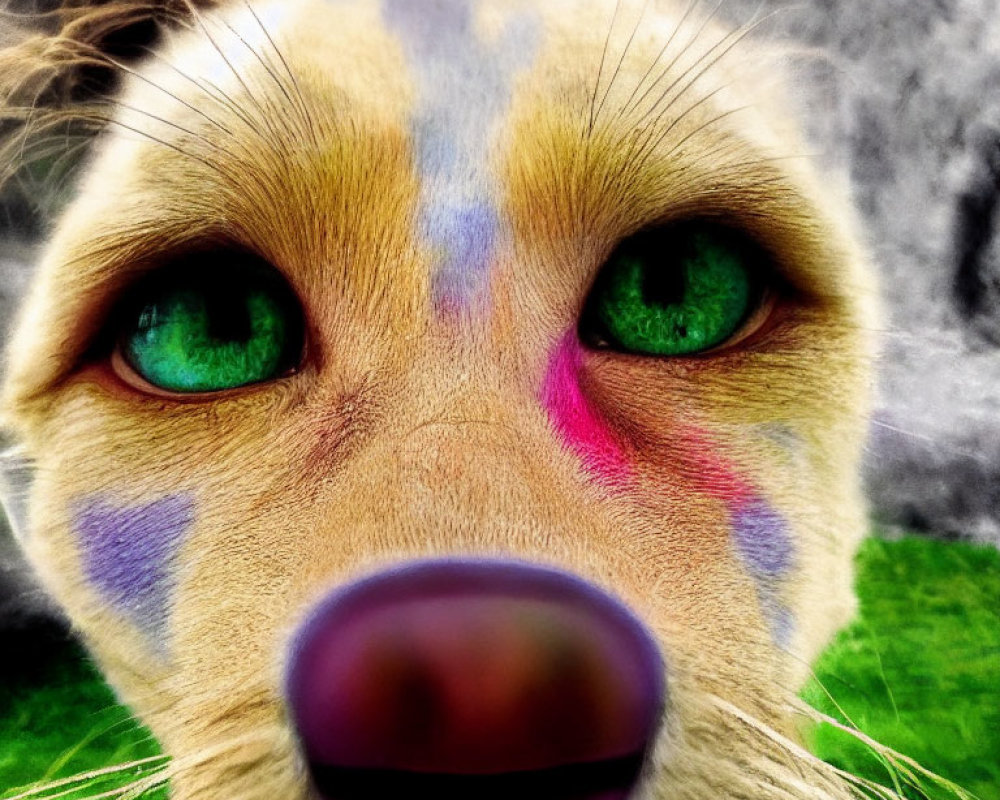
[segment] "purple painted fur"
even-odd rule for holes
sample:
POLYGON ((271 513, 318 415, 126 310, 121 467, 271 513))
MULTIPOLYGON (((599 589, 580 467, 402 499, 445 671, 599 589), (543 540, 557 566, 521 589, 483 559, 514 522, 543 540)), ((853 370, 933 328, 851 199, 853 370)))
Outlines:
POLYGON ((474 300, 485 288, 500 229, 497 195, 491 176, 491 146, 496 124, 509 104, 514 75, 531 60, 537 46, 537 21, 530 14, 513 17, 495 43, 482 41, 474 29, 474 0, 447 0, 418 4, 408 0, 383 0, 383 13, 387 26, 399 36, 416 77, 418 100, 412 127, 424 189, 421 214, 422 231, 431 246, 435 260, 435 298, 442 309, 464 306, 474 300))
POLYGON ((88 579, 114 607, 126 614, 145 631, 162 632, 171 585, 169 563, 194 521, 194 500, 186 495, 172 495, 144 506, 120 507, 103 495, 96 495, 77 502, 73 507, 75 526, 80 536, 85 572, 88 579))
POLYGON ((781 600, 775 582, 790 570, 794 562, 794 545, 785 520, 762 498, 755 496, 741 502, 731 513, 732 538, 741 559, 755 579, 759 601, 770 626, 774 641, 781 647, 788 647, 795 629, 794 616, 781 600))
POLYGON ((740 503, 732 513, 733 540, 742 559, 756 577, 762 579, 771 579, 780 577, 792 567, 794 546, 784 519, 763 499, 755 497, 740 503))

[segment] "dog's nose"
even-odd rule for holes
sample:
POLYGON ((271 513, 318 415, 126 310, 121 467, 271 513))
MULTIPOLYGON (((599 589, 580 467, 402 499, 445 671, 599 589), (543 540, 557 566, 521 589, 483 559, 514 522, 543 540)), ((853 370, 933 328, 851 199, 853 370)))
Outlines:
POLYGON ((326 800, 355 800, 404 796, 521 800, 611 800, 625 797, 637 780, 663 708, 666 690, 663 661, 649 633, 621 603, 582 580, 556 570, 503 561, 427 561, 375 575, 336 592, 321 603, 295 637, 286 686, 290 709, 316 788, 326 800))

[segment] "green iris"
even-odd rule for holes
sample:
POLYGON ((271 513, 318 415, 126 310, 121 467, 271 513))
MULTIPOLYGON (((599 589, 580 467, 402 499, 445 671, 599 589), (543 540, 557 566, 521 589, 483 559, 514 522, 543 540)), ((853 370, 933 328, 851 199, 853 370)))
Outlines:
POLYGON ((214 259, 199 257, 179 272, 166 270, 137 291, 126 317, 119 344, 125 361, 146 381, 165 390, 182 393, 222 391, 278 377, 297 367, 302 347, 302 314, 290 290, 270 267, 229 263, 221 269, 208 263, 214 259))
POLYGON ((745 238, 726 228, 706 223, 690 223, 643 233, 626 240, 610 257, 597 281, 584 316, 584 332, 607 341, 611 347, 636 354, 663 356, 688 355, 716 347, 737 333, 759 301, 755 271, 761 255, 745 238))

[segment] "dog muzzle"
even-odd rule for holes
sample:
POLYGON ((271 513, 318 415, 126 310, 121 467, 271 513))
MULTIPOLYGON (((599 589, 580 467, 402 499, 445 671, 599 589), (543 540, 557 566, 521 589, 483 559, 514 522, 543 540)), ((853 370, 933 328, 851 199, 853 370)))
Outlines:
POLYGON ((666 700, 665 666, 653 638, 625 605, 579 578, 551 569, 509 561, 449 560, 418 562, 355 582, 323 599, 293 639, 286 686, 290 712, 314 786, 323 800, 355 800, 409 796, 519 800, 623 800, 638 782, 666 700))

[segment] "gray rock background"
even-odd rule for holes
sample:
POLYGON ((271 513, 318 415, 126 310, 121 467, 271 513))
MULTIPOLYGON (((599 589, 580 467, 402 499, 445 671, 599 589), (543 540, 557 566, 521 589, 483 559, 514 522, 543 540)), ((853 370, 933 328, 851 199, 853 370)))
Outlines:
MULTIPOLYGON (((847 164, 880 270, 889 313, 884 328, 879 400, 867 453, 866 478, 875 518, 884 528, 1000 544, 1000 4, 1000 0, 806 0, 768 20, 767 29, 827 54, 797 63, 812 136, 825 160, 847 164)), ((0 326, 5 330, 31 269, 34 228, 17 201, 0 207, 0 326)), ((51 619, 7 538, 0 531, 0 625, 17 632, 39 626, 51 619)), ((739 22, 780 7, 769 0, 730 0, 721 11, 739 22)))

